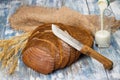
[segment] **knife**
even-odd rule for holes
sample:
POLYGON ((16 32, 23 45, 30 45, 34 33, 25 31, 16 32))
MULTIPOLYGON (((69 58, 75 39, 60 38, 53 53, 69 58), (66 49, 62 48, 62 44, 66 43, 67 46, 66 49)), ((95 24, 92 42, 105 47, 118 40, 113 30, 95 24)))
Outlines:
POLYGON ((69 32, 68 34, 67 32, 60 29, 59 26, 58 26, 54 24, 52 24, 52 30, 53 34, 68 44, 77 50, 84 54, 94 58, 100 62, 101 63, 102 63, 105 69, 112 69, 113 65, 113 62, 99 53, 94 50, 88 46, 83 44, 82 43, 78 41, 70 35, 69 36, 69 32))

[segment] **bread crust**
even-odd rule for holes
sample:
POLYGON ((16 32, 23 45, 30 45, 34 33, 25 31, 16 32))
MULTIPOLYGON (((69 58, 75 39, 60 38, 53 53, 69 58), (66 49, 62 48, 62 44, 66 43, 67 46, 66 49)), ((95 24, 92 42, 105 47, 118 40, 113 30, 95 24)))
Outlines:
MULTIPOLYGON (((25 48, 24 47, 22 58, 23 62, 29 67, 33 69, 38 72, 45 74, 48 74, 58 69, 63 68, 70 65, 78 59, 81 53, 63 41, 54 35, 51 29, 51 27, 52 23, 48 23, 38 27, 34 30, 29 38, 25 48)), ((58 23, 53 23, 63 30, 67 31, 67 33, 68 33, 76 39, 82 43, 91 47, 93 42, 93 38, 91 34, 89 34, 88 30, 87 30, 83 27, 80 28, 76 26, 71 26, 58 23)))

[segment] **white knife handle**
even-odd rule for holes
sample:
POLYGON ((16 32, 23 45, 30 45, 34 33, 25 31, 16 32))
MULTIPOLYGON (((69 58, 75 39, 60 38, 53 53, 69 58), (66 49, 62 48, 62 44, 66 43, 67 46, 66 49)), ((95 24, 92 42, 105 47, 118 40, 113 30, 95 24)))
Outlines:
POLYGON ((102 63, 105 69, 112 69, 113 65, 113 62, 107 58, 103 56, 102 55, 91 48, 85 45, 84 45, 82 49, 79 51, 82 52, 84 54, 94 58, 100 62, 101 63, 102 63))

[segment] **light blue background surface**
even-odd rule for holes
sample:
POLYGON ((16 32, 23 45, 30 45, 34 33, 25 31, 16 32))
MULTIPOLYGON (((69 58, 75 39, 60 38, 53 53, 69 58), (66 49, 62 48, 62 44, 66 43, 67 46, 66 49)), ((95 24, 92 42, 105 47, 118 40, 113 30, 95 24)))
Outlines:
MULTIPOLYGON (((10 76, 6 74, 5 70, 1 70, 0 73, 0 80, 120 80, 120 35, 120 31, 118 30, 117 32, 113 34, 110 47, 106 49, 100 49, 95 46, 93 48, 102 54, 110 59, 114 62, 114 67, 112 71, 105 70, 101 64, 95 60, 87 56, 81 56, 79 60, 77 62, 70 66, 66 68, 56 71, 51 74, 47 75, 40 74, 36 72, 35 72, 29 68, 26 67, 20 59, 19 62, 18 68, 16 69, 15 74, 14 74, 10 76)), ((97 4, 97 0, 0 0, 0 38, 2 39, 6 39, 11 37, 12 36, 18 35, 23 31, 15 31, 9 27, 9 16, 14 13, 17 8, 22 5, 33 5, 49 7, 57 7, 66 6, 79 12, 83 14, 98 14, 99 12, 99 10, 97 4)))

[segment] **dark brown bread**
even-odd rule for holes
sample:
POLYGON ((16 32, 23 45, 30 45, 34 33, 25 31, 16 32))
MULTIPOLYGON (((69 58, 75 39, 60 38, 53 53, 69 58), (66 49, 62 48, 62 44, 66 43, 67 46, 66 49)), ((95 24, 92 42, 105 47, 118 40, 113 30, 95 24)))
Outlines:
MULTIPOLYGON (((76 50, 74 48, 70 48, 70 55, 71 53, 69 61, 70 62, 66 65, 71 65, 76 59, 77 53, 76 55, 76 50)), ((79 54, 80 54, 80 53, 79 52, 79 54)))
POLYGON ((61 56, 62 60, 61 63, 60 68, 64 68, 68 63, 71 55, 70 50, 70 46, 62 41, 63 40, 58 40, 60 41, 61 49, 60 47, 61 52, 59 52, 63 55, 61 56), (61 46, 61 44, 62 44, 62 45, 61 46))
POLYGON ((25 51, 23 56, 23 60, 25 63, 26 65, 27 63, 27 67, 28 66, 36 71, 41 73, 48 74, 48 71, 49 73, 53 71, 54 67, 54 58, 51 57, 51 55, 47 54, 47 51, 44 51, 44 50, 33 47, 31 47, 25 51))
MULTIPOLYGON (((70 65, 78 59, 81 53, 77 51, 77 50, 73 48, 63 41, 55 36, 52 32, 51 30, 51 26, 52 24, 48 23, 50 24, 45 24, 36 28, 33 32, 29 38, 25 48, 24 47, 22 58, 23 62, 29 67, 33 69, 38 72, 45 74, 46 74, 50 73, 55 70, 66 67, 66 66, 70 65)), ((89 31, 83 27, 79 26, 80 27, 74 26, 70 26, 56 23, 58 24, 55 25, 58 25, 62 30, 66 30, 69 34, 82 43, 91 47, 93 42, 93 38, 91 34, 89 34, 89 31)))

